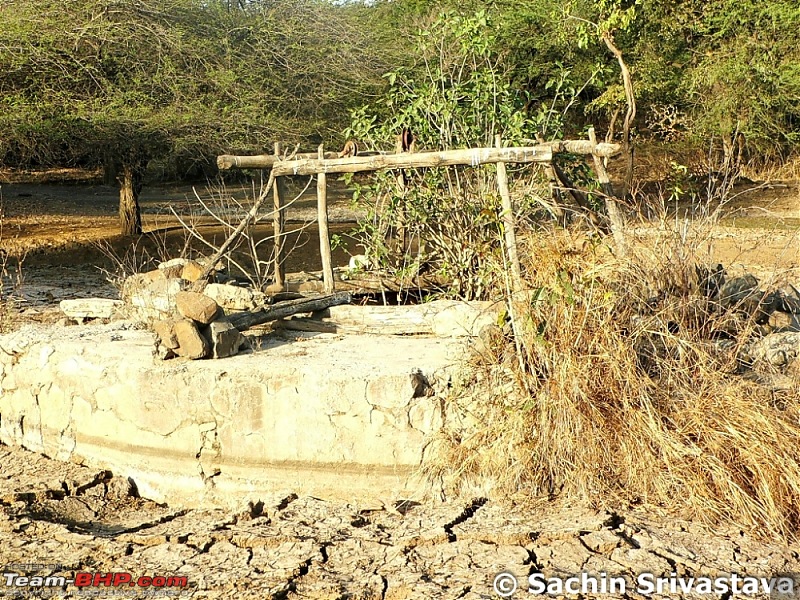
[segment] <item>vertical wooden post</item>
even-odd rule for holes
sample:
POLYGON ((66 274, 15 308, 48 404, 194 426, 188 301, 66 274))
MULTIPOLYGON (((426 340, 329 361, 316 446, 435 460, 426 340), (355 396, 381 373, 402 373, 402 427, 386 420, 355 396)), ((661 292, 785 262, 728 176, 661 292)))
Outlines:
MULTIPOLYGON (((506 252, 511 270, 512 291, 516 292, 520 290, 522 286, 521 270, 518 253, 515 231, 515 227, 513 209, 511 201, 506 168, 505 163, 497 162, 497 183, 502 203, 502 209, 501 220, 503 224, 505 239, 506 252)), ((497 149, 502 147, 501 135, 497 135, 495 139, 497 149)))
MULTIPOLYGON (((274 203, 273 212, 274 260, 274 284, 276 288, 284 289, 285 285, 285 266, 284 262, 285 256, 284 248, 285 210, 283 206, 284 186, 284 181, 282 177, 276 178, 273 190, 273 199, 274 203)), ((274 144, 274 152, 276 160, 279 160, 282 154, 282 145, 279 141, 274 144)))
MULTIPOLYGON (((397 211, 396 224, 397 222, 395 246, 400 255, 398 258, 398 266, 402 265, 407 247, 406 212, 405 202, 406 190, 406 178, 405 174, 402 170, 397 173, 397 182, 400 201, 397 211)), ((397 140, 396 151, 397 155, 403 153, 402 135, 397 140)))
MULTIPOLYGON (((564 213, 562 209, 563 200, 559 182, 556 174, 554 165, 552 161, 556 159, 554 155, 552 160, 543 167, 546 175, 548 179, 551 196, 553 202, 551 214, 564 225, 564 213)), ((545 140, 541 134, 536 134, 536 140, 538 144, 544 144, 545 140)))
MULTIPOLYGON (((326 174, 322 172, 317 177, 318 220, 320 247, 324 285, 325 292, 329 294, 334 292, 334 286, 330 241, 328 224, 326 174)), ((318 151, 319 158, 324 160, 324 145, 320 144, 318 151)))
MULTIPOLYGON (((602 158, 594 154, 592 154, 598 181, 605 196, 605 203, 606 211, 617 248, 617 252, 620 256, 624 256, 625 250, 624 223, 618 206, 615 198, 613 188, 602 158)), ((595 146, 597 142, 594 127, 590 127, 588 133, 590 142, 595 146)))

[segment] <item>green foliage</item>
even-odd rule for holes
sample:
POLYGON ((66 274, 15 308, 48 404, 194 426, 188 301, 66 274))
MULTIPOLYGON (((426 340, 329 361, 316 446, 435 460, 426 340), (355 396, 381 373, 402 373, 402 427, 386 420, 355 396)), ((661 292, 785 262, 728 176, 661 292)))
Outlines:
MULTIPOLYGON (((429 21, 415 36, 417 64, 387 73, 388 91, 377 102, 353 112, 352 124, 347 134, 375 148, 394 149, 397 134, 406 126, 415 134, 417 148, 444 149, 494 146, 496 134, 513 146, 542 133, 551 137, 559 134, 560 114, 552 105, 542 104, 536 112, 524 111, 525 98, 514 87, 495 50, 496 40, 493 25, 486 10, 469 15, 447 12, 429 21)), ((495 265, 503 263, 499 255, 500 226, 494 167, 457 169, 430 169, 411 175, 407 187, 398 186, 396 174, 377 175, 373 185, 360 188, 358 196, 369 210, 369 217, 360 224, 359 235, 372 261, 400 272, 419 269, 424 263, 452 285, 447 294, 468 298, 483 297, 501 280, 495 265), (397 254, 387 236, 405 229, 416 254, 397 254)), ((551 84, 561 96, 564 77, 551 84)))
POLYGON ((319 0, 251 2, 234 11, 227 0, 71 0, 64 2, 29 0, 0 1, 0 103, 4 108, 0 121, 4 135, 0 143, 0 160, 10 164, 84 164, 106 160, 110 152, 118 159, 132 153, 150 158, 162 156, 212 156, 222 151, 261 151, 275 141, 322 140, 340 130, 356 99, 383 84, 378 75, 384 68, 380 61, 362 61, 360 70, 352 69, 371 38, 358 27, 358 11, 319 0))
POLYGON ((390 87, 379 101, 354 113, 351 128, 346 133, 376 146, 393 145, 395 135, 405 126, 411 127, 419 146, 446 149, 477 144, 492 146, 495 134, 503 133, 505 139, 516 140, 535 131, 532 121, 524 114, 520 97, 512 87, 491 47, 494 41, 485 11, 469 17, 463 17, 453 13, 443 15, 418 32, 415 39, 417 63, 410 67, 398 69, 384 75, 390 87))
POLYGON ((796 100, 800 97, 800 52, 797 42, 797 32, 800 27, 800 8, 797 3, 784 0, 769 2, 717 0, 697 8, 702 17, 694 26, 693 34, 698 37, 697 51, 688 78, 688 88, 691 92, 697 132, 701 134, 714 134, 728 137, 739 131, 743 133, 750 144, 763 151, 796 145, 800 139, 800 108, 796 100))

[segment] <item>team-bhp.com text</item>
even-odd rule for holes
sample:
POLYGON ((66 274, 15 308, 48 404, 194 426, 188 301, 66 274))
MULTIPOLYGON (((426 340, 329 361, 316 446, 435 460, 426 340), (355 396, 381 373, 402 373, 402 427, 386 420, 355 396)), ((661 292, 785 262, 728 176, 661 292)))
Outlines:
POLYGON ((135 578, 132 574, 125 572, 76 572, 74 578, 68 578, 61 576, 27 576, 14 573, 3 573, 2 577, 7 588, 63 588, 69 585, 73 585, 79 588, 120 587, 151 589, 186 588, 188 584, 188 577, 162 576, 143 576, 135 578))

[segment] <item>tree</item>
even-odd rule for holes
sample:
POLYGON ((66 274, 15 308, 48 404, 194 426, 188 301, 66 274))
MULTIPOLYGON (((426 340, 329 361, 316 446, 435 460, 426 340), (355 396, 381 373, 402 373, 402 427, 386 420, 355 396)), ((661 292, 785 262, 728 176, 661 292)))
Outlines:
POLYGON ((166 156, 209 156, 228 149, 263 151, 276 138, 290 141, 331 137, 343 126, 349 109, 381 81, 375 73, 384 69, 361 54, 370 38, 355 26, 357 7, 338 7, 320 0, 231 3, 227 0, 0 0, 0 101, 6 108, 0 120, 4 136, 0 146, 0 159, 9 164, 104 164, 117 174, 120 185, 120 222, 123 235, 141 234, 138 198, 149 161, 166 156))
POLYGON ((797 32, 800 27, 800 9, 796 2, 784 0, 761 2, 750 0, 717 0, 693 7, 700 18, 691 24, 692 36, 697 40, 693 59, 687 74, 687 87, 691 94, 691 104, 699 132, 722 136, 727 149, 726 158, 730 158, 733 137, 738 133, 744 134, 750 146, 763 152, 790 149, 799 143, 800 108, 797 101, 800 96, 800 51, 797 41, 797 32))
MULTIPOLYGON (((523 98, 515 92, 495 51, 492 21, 486 10, 465 15, 449 11, 421 19, 422 26, 411 41, 415 64, 386 73, 389 87, 377 101, 354 112, 350 134, 374 147, 395 150, 398 135, 404 128, 412 132, 417 149, 443 149, 494 146, 498 134, 509 145, 519 145, 542 129, 550 114, 544 114, 540 122, 526 117, 523 98)), ((502 229, 494 166, 419 170, 400 174, 387 172, 375 174, 369 186, 358 186, 368 216, 360 222, 357 236, 371 262, 396 271, 400 277, 429 268, 450 283, 446 293, 466 299, 483 298, 505 280, 496 268, 502 229), (394 243, 386 243, 393 230, 394 243)), ((524 215, 532 213, 536 205, 536 195, 529 192, 521 203, 524 215)))

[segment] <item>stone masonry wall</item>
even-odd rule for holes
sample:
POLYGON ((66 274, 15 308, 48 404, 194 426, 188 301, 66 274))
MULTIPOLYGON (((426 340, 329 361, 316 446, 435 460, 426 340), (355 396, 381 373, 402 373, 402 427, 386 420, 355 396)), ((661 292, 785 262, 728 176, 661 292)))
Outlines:
POLYGON ((208 362, 160 361, 153 358, 153 335, 123 322, 77 328, 32 326, 0 338, 0 442, 20 446, 62 460, 73 460, 109 468, 117 475, 132 477, 144 497, 186 505, 240 505, 246 497, 285 490, 341 498, 392 496, 415 493, 413 474, 421 459, 426 436, 440 427, 442 401, 432 392, 444 382, 460 348, 457 341, 428 338, 317 335, 307 339, 274 338, 264 347, 229 360, 208 362))

